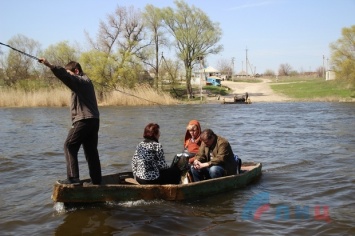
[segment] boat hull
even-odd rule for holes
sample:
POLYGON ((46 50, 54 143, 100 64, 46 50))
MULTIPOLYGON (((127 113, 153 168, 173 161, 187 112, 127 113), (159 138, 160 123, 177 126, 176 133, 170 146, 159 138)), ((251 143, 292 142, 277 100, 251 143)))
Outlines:
POLYGON ((86 203, 120 201, 149 200, 154 200, 159 199, 163 200, 176 201, 201 198, 243 187, 247 185, 260 176, 262 167, 261 163, 247 163, 242 166, 243 173, 238 175, 229 176, 202 181, 185 184, 173 185, 143 185, 131 184, 122 180, 122 176, 118 174, 103 176, 103 185, 83 186, 64 185, 56 184, 55 183, 53 191, 52 198, 54 202, 75 203, 86 203))
POLYGON ((222 104, 251 104, 250 100, 249 102, 243 101, 229 102, 227 102, 223 101, 222 104))

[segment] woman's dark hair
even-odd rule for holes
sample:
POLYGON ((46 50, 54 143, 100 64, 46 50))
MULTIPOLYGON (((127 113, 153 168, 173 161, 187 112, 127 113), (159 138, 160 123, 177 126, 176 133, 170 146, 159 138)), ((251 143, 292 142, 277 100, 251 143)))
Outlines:
POLYGON ((159 128, 160 128, 158 124, 152 123, 150 123, 145 127, 143 137, 147 139, 151 139, 155 140, 156 138, 156 136, 159 132, 159 128))
POLYGON ((75 72, 75 69, 78 69, 80 75, 83 75, 83 71, 80 64, 78 62, 74 61, 70 61, 65 67, 66 70, 71 70, 69 71, 75 72))

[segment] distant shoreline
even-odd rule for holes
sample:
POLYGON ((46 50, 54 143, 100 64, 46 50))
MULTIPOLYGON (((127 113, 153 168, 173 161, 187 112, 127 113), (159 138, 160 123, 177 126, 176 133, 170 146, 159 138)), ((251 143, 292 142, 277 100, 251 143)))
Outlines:
MULTIPOLYGON (((252 103, 257 102, 268 102, 266 103, 275 102, 335 102, 355 102, 355 98, 342 98, 331 96, 320 98, 314 98, 300 99, 289 97, 283 94, 279 94, 272 89, 270 85, 272 80, 268 78, 258 78, 258 82, 240 82, 226 81, 222 81, 222 86, 229 87, 233 91, 231 95, 229 95, 222 97, 221 95, 220 100, 225 99, 226 102, 233 101, 234 94, 242 95, 247 92, 252 103)), ((209 102, 213 103, 218 102, 223 102, 213 98, 208 98, 209 102)), ((286 82, 280 82, 281 84, 286 82)), ((278 84, 277 82, 272 84, 278 84)))
MULTIPOLYGON (((231 88, 235 94, 244 94, 247 92, 251 100, 251 102, 285 102, 296 101, 286 96, 278 94, 274 92, 271 88, 269 84, 272 81, 269 79, 259 79, 262 81, 257 83, 240 82, 226 81, 222 81, 222 85, 231 88)), ((233 96, 229 97, 225 97, 225 101, 231 101, 233 100, 233 96)))
MULTIPOLYGON (((271 87, 272 80, 268 78, 258 78, 258 81, 250 82, 246 82, 240 81, 236 82, 230 81, 222 81, 222 85, 231 89, 233 91, 228 95, 207 96, 202 100, 181 101, 173 98, 166 93, 164 94, 158 94, 154 89, 148 88, 143 88, 139 90, 131 91, 129 90, 125 91, 136 96, 130 96, 116 91, 98 103, 100 107, 111 106, 145 106, 193 104, 199 104, 203 103, 212 104, 222 104, 224 99, 225 102, 233 102, 235 94, 240 95, 248 93, 251 103, 260 103, 297 102, 355 102, 355 98, 341 98, 334 96, 332 97, 300 99, 292 98, 274 91, 271 87)), ((0 108, 51 107, 68 107, 70 102, 70 92, 68 89, 59 88, 51 90, 46 90, 38 92, 26 92, 17 90, 9 91, 2 91, 0 94, 0 108)))

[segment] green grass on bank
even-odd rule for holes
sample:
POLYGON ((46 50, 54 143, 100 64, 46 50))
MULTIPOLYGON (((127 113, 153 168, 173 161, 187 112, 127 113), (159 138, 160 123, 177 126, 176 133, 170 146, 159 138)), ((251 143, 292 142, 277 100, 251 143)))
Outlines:
MULTIPOLYGON (((283 94, 289 97, 295 101, 323 101, 328 102, 351 101, 355 98, 355 90, 351 88, 348 84, 340 80, 327 81, 321 78, 307 77, 279 77, 278 79, 274 78, 267 78, 271 80, 270 87, 277 93, 283 94)), ((174 88, 174 93, 170 89, 170 94, 174 97, 184 102, 200 101, 200 87, 193 87, 193 91, 194 97, 187 100, 186 87, 182 85, 182 86, 174 88)), ((211 86, 203 86, 203 101, 206 96, 225 96, 232 92, 229 88, 222 86, 223 87, 211 86)), ((257 83, 262 82, 262 79, 257 78, 249 79, 237 78, 239 79, 234 80, 236 83, 241 82, 257 83)))
POLYGON ((224 86, 214 86, 208 85, 210 86, 204 86, 203 89, 210 92, 208 93, 211 95, 220 95, 224 96, 229 94, 230 92, 229 88, 228 88, 224 86))
POLYGON ((275 92, 283 94, 289 97, 294 98, 300 100, 325 101, 331 101, 350 100, 355 97, 355 92, 353 89, 349 89, 347 85, 337 80, 327 81, 323 79, 319 78, 315 79, 302 78, 296 79, 295 78, 291 80, 278 80, 275 84, 271 84, 271 87, 275 92))
POLYGON ((234 82, 238 82, 253 83, 261 83, 262 81, 261 79, 257 78, 233 78, 232 81, 234 82))

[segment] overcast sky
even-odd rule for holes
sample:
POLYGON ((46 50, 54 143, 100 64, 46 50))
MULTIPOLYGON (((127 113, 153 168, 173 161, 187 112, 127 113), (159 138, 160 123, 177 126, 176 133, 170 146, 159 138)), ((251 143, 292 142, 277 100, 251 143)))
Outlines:
MULTIPOLYGON (((209 55, 206 62, 210 66, 216 67, 220 59, 232 61, 234 57, 234 70, 238 72, 245 68, 246 54, 247 49, 249 63, 256 73, 262 73, 269 69, 276 72, 281 64, 288 63, 296 71, 314 71, 323 64, 323 54, 325 65, 330 57, 329 44, 340 38, 342 28, 351 26, 355 24, 355 0, 217 0, 192 0, 186 2, 199 8, 207 14, 213 22, 218 22, 223 32, 220 44, 224 45, 224 50, 217 55, 209 55)), ((148 3, 160 8, 168 6, 174 7, 174 1, 167 0, 51 0, 7 0, 0 3, 0 42, 5 43, 13 37, 19 34, 24 35, 41 43, 43 49, 51 45, 65 40, 72 44, 79 43, 84 49, 87 44, 84 30, 94 37, 97 33, 100 20, 105 21, 108 14, 112 14, 117 6, 131 6, 143 10, 148 3)), ((163 55, 173 55, 174 51, 165 51, 163 55)), ((2 52, 9 49, 1 47, 2 52)))

